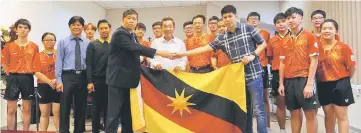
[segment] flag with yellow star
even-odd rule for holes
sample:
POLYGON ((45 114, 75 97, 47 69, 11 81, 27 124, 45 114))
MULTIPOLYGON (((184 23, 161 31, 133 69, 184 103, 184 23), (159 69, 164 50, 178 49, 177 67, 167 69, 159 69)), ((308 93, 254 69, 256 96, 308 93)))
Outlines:
MULTIPOLYGON (((150 133, 240 133, 245 132, 246 122, 246 94, 245 89, 244 66, 242 63, 225 66, 218 70, 204 74, 199 74, 183 72, 177 73, 171 70, 154 70, 146 67, 142 67, 141 86, 141 94, 143 102, 143 109, 146 131, 150 133)), ((135 122, 138 120, 133 119, 133 126, 135 122)), ((132 115, 139 112, 132 112, 132 115)), ((137 104, 132 103, 132 106, 137 104)))

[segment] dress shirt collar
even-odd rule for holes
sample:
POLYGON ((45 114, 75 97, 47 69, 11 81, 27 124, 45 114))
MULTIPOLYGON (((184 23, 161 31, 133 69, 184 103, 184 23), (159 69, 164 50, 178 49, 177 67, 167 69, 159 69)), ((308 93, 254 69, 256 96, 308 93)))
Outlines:
MULTIPOLYGON (((76 37, 72 34, 70 34, 69 37, 70 40, 74 40, 76 37)), ((82 42, 83 41, 87 39, 85 38, 84 38, 81 34, 79 38, 82 42)))
POLYGON ((106 40, 109 44, 111 39, 110 36, 107 36, 109 37, 105 40, 104 40, 101 38, 97 39, 102 43, 104 43, 106 40))

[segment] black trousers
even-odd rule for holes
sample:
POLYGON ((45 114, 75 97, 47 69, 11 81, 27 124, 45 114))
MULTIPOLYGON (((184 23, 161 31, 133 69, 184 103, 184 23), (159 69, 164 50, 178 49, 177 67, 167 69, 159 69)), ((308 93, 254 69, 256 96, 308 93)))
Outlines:
POLYGON ((95 79, 94 84, 95 91, 91 93, 92 99, 92 132, 95 133, 99 133, 100 127, 100 120, 101 112, 103 109, 103 113, 105 124, 106 124, 107 109, 108 97, 108 87, 105 81, 97 80, 96 81, 95 79))
POLYGON ((62 74, 63 88, 63 92, 61 96, 60 103, 60 123, 59 132, 62 133, 69 133, 69 128, 70 124, 69 122, 69 118, 71 107, 72 102, 74 97, 74 129, 73 133, 83 133, 85 130, 85 119, 86 101, 88 93, 87 88, 86 89, 87 84, 85 72, 82 72, 82 74, 77 74, 70 72, 63 72, 62 74))
POLYGON ((130 88, 123 88, 112 86, 108 86, 108 110, 106 122, 106 133, 116 133, 119 125, 119 118, 122 128, 122 133, 133 133, 132 126, 132 121, 130 105, 130 88))

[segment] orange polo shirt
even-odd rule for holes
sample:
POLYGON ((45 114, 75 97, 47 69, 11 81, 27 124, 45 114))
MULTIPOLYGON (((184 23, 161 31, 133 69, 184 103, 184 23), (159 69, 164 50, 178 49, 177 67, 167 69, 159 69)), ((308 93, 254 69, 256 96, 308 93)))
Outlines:
MULTIPOLYGON (((40 55, 41 71, 39 71, 50 79, 54 79, 56 78, 55 75, 55 64, 56 56, 56 52, 55 50, 52 56, 50 56, 43 51, 41 53, 40 51, 39 57, 40 55)), ((43 82, 38 79, 37 83, 45 83, 43 82)))
POLYGON ((272 70, 279 70, 280 62, 280 54, 282 46, 283 45, 282 42, 284 38, 282 38, 276 34, 275 36, 270 39, 267 43, 267 56, 268 56, 273 58, 271 62, 272 68, 272 70))
POLYGON ((287 35, 283 41, 283 46, 280 53, 280 58, 282 58, 285 64, 284 73, 285 71, 285 78, 307 77, 308 77, 309 70, 310 64, 310 57, 313 56, 318 56, 319 50, 318 45, 319 47, 319 43, 317 38, 312 33, 302 29, 295 38, 291 38, 291 34, 287 35))
POLYGON ((317 72, 317 79, 324 82, 329 81, 334 81, 350 76, 349 69, 351 67, 355 65, 356 65, 355 57, 352 52, 348 45, 342 42, 338 41, 330 50, 324 50, 321 46, 320 50, 320 54, 317 72))
POLYGON ((5 45, 4 49, 2 51, 1 61, 2 65, 8 65, 7 73, 15 73, 32 74, 36 72, 40 72, 41 66, 40 68, 39 50, 38 45, 32 42, 30 42, 26 45, 25 46, 21 46, 17 45, 15 41, 5 45))
MULTIPOLYGON (((259 54, 259 57, 261 64, 262 67, 266 67, 268 63, 268 59, 266 55, 266 51, 268 50, 265 50, 259 54)), ((268 42, 270 38, 270 33, 265 30, 261 29, 259 32, 260 34, 263 38, 265 42, 268 42)))
MULTIPOLYGON (((190 38, 185 41, 184 40, 186 47, 187 51, 191 50, 207 45, 213 41, 215 40, 214 36, 208 34, 204 34, 204 35, 200 37, 196 37, 194 36, 190 38)), ((211 64, 211 58, 214 54, 214 52, 212 51, 210 52, 208 52, 196 55, 186 57, 188 58, 188 61, 191 67, 201 67, 206 66, 211 64)))
POLYGON ((216 63, 217 68, 220 68, 229 64, 231 64, 231 62, 229 58, 222 50, 217 50, 219 51, 215 52, 215 56, 217 59, 217 65, 216 63))

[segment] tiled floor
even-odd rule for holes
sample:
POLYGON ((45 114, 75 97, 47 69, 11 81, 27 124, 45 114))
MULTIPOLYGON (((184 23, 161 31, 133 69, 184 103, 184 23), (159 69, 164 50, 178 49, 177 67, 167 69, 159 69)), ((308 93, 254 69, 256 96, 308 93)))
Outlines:
MULTIPOLYGON (((271 115, 271 125, 272 133, 279 133, 279 128, 275 115, 271 115)), ((322 116, 318 116, 318 120, 319 128, 318 133, 325 133, 323 118, 322 116)), ((86 133, 91 133, 91 121, 90 119, 86 121, 86 133)), ((51 118, 48 131, 56 131, 51 118)), ((290 122, 291 121, 287 120, 286 125, 286 129, 288 133, 291 133, 290 126, 290 122)), ((305 121, 303 124, 301 133, 306 133, 305 125, 305 121)), ((36 124, 32 124, 30 128, 30 130, 36 130, 36 124)), ((22 127, 21 123, 18 127, 19 131, 20 129, 21 131, 22 127)), ((74 130, 73 129, 73 126, 72 125, 70 131, 74 130)), ((256 124, 254 124, 254 129, 256 129, 256 124)), ((71 119, 71 124, 73 123, 73 119, 71 119)), ((357 133, 355 132, 351 132, 350 130, 350 133, 357 133)), ((254 123, 256 123, 255 120, 254 123)), ((256 131, 257 130, 253 131, 256 132, 256 131)))

